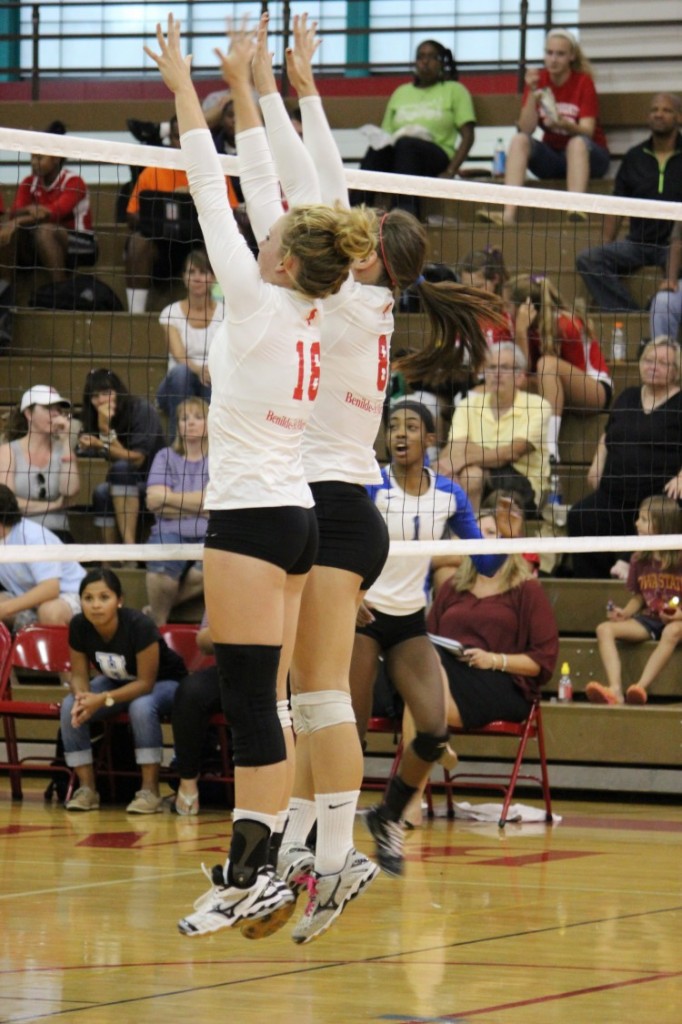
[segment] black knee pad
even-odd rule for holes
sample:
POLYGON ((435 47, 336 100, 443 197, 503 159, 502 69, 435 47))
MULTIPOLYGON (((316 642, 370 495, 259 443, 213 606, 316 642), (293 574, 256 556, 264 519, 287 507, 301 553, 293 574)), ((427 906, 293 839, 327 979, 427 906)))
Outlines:
POLYGON ((215 643, 215 652, 220 678, 221 704, 231 729, 234 764, 239 767, 255 767, 278 763, 286 759, 286 748, 281 724, 278 716, 276 685, 281 646, 221 644, 215 643))
POLYGON ((416 736, 412 743, 412 748, 417 756, 422 760, 428 763, 433 763, 437 762, 443 753, 446 747, 448 739, 448 733, 441 736, 437 736, 431 733, 417 732, 416 736))

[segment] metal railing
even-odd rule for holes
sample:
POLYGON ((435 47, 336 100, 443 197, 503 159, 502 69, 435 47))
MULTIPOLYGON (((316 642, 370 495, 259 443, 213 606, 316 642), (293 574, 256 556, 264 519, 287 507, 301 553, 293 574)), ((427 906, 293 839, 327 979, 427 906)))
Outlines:
MULTIPOLYGON (((41 59, 41 44, 46 42, 73 43, 78 42, 134 44, 141 55, 143 42, 148 42, 156 26, 142 17, 137 32, 104 30, 78 31, 76 25, 62 23, 58 32, 53 29, 55 21, 49 14, 82 5, 50 0, 28 3, 3 1, 0 5, 0 48, 4 53, 3 69, 5 80, 31 81, 31 99, 41 99, 41 83, 54 77, 113 78, 145 78, 158 75, 155 68, 122 63, 117 66, 110 63, 100 68, 52 65, 41 59), (8 28, 10 21, 16 22, 17 31, 1 31, 8 28)), ((474 57, 470 59, 458 58, 458 66, 463 73, 493 74, 503 72, 518 74, 518 89, 522 88, 525 65, 531 59, 536 62, 542 55, 528 53, 529 33, 543 33, 550 25, 557 26, 552 17, 553 3, 547 0, 541 13, 529 11, 529 0, 520 0, 518 21, 510 24, 501 20, 498 24, 481 23, 459 24, 455 15, 452 24, 387 25, 326 27, 323 22, 319 33, 324 38, 343 37, 347 40, 368 40, 372 36, 419 33, 421 37, 455 31, 458 39, 490 32, 491 46, 501 35, 518 35, 518 53, 512 58, 474 57)), ((321 76, 407 74, 412 70, 412 60, 382 63, 353 59, 320 64, 318 71, 321 76)), ((288 1, 260 0, 260 9, 270 11, 273 41, 280 54, 289 41, 291 31, 292 5, 288 1)), ((191 16, 193 2, 186 3, 190 16, 183 31, 190 49, 199 41, 213 41, 216 37, 215 27, 205 31, 191 16)), ((202 11, 215 5, 216 17, 222 19, 226 8, 225 0, 203 0, 202 11)), ((666 31, 682 29, 682 18, 656 21, 656 27, 666 31)), ((215 76, 215 65, 195 63, 192 70, 199 77, 215 76)), ((596 61, 599 66, 634 62, 640 58, 613 56, 596 61)), ((253 0, 238 0, 230 6, 237 12, 240 8, 254 12, 257 8, 253 0)), ((131 6, 127 0, 107 0, 107 12, 118 7, 129 11, 131 6)), ((651 21, 644 18, 626 25, 634 32, 650 27, 651 21)), ((589 23, 589 29, 613 28, 612 23, 589 23)), ((465 45, 457 48, 462 53, 468 52, 465 45)))

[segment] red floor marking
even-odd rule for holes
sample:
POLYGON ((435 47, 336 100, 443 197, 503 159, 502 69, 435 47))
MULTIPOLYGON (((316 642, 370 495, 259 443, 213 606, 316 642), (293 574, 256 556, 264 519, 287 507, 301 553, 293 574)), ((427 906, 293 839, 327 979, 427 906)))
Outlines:
MULTIPOLYGON (((444 1015, 439 1019, 446 1020, 464 1020, 484 1014, 557 1001, 589 994, 669 979, 682 976, 682 972, 663 972, 658 974, 601 985, 583 988, 546 996, 504 1004, 499 1004, 474 1010, 464 1011, 449 1015, 444 1015)), ((402 1021, 401 1024, 420 1024, 419 1019, 402 1021)))
POLYGON ((41 831, 63 831, 66 826, 54 826, 50 825, 46 826, 32 825, 9 825, 0 827, 0 836, 10 836, 41 831))
POLYGON ((501 857, 477 861, 472 864, 479 866, 489 866, 516 867, 550 862, 598 855, 596 851, 547 851, 536 854, 532 854, 513 856, 506 855, 501 857))
POLYGON ((662 832, 682 833, 682 822, 659 820, 644 821, 638 819, 616 818, 609 818, 605 819, 587 816, 578 816, 566 815, 563 820, 563 827, 590 828, 608 830, 622 830, 662 832))
POLYGON ((101 848, 109 848, 128 849, 134 846, 144 839, 144 836, 135 832, 120 832, 108 833, 94 833, 75 844, 78 847, 101 848))
MULTIPOLYGON (((515 856, 503 855, 495 857, 488 857, 478 860, 472 859, 470 863, 477 866, 496 866, 500 867, 521 866, 599 855, 599 851, 563 851, 556 850, 515 856)), ((449 846, 432 846, 422 850, 419 854, 407 854, 404 860, 416 862, 437 860, 441 858, 462 857, 466 856, 480 857, 483 852, 488 853, 488 849, 479 847, 455 847, 449 846)))

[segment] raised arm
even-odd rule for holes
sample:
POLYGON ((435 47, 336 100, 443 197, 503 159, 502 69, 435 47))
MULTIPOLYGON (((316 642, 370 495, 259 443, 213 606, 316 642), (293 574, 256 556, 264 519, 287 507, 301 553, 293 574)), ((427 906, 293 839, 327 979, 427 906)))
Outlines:
MULTIPOLYGON (((190 75, 191 56, 183 57, 180 46, 180 25, 169 13, 166 39, 159 24, 157 30, 158 54, 145 46, 144 50, 159 68, 165 84, 174 94, 182 147, 191 192, 197 208, 206 245, 214 270, 233 316, 245 316, 257 309, 264 298, 264 286, 256 264, 237 226, 226 198, 224 174, 190 75)), ((248 123, 242 127, 251 127, 247 111, 240 106, 239 116, 248 123)), ((231 66, 230 54, 226 58, 217 51, 224 68, 231 66)), ((235 96, 235 116, 238 107, 235 96)))
POLYGON ((289 205, 294 206, 321 202, 321 197, 319 181, 313 160, 293 126, 277 88, 272 67, 272 56, 267 47, 268 14, 262 14, 259 24, 253 66, 254 83, 260 96, 260 104, 267 132, 268 142, 274 159, 276 170, 289 205))
POLYGON ((245 197, 250 222, 258 244, 267 237, 272 226, 283 214, 279 181, 254 95, 251 79, 251 67, 255 52, 252 33, 248 32, 244 20, 241 28, 236 28, 233 23, 228 22, 229 51, 225 55, 220 49, 215 51, 220 60, 223 79, 229 85, 234 104, 240 183, 245 197))
POLYGON ((343 162, 329 124, 315 83, 312 59, 319 45, 316 35, 317 22, 308 25, 306 14, 294 17, 294 49, 289 48, 286 53, 287 72, 289 80, 297 92, 300 101, 305 147, 312 157, 319 180, 323 202, 331 204, 339 202, 347 209, 350 205, 343 162))

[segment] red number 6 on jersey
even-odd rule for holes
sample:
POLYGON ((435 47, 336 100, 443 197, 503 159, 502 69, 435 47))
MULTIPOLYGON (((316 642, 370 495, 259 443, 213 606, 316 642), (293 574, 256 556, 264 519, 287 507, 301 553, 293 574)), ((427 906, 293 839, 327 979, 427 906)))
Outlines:
MULTIPOLYGON (((318 340, 310 344, 307 394, 308 400, 314 401, 318 392, 320 372, 320 344, 318 340)), ((306 377, 306 354, 304 342, 299 340, 296 344, 296 349, 298 360, 298 369, 297 382, 293 392, 293 400, 302 401, 304 394, 303 390, 306 377)))

